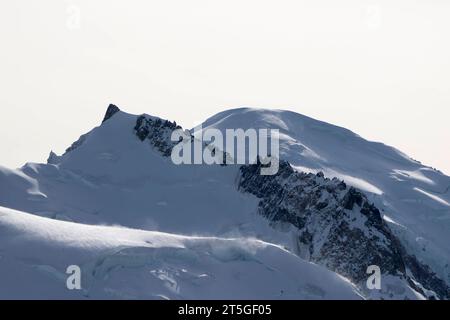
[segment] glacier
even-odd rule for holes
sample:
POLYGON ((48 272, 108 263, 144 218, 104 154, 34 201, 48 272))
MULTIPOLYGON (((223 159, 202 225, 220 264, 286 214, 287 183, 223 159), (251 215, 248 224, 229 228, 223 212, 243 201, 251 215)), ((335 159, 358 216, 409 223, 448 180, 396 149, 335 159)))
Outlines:
MULTIPOLYGON (((4 298, 197 299, 213 298, 230 299, 416 299, 447 298, 450 281, 450 190, 450 178, 437 170, 425 166, 392 147, 366 140, 348 130, 287 111, 244 108, 224 111, 206 120, 201 126, 221 130, 243 128, 279 129, 280 135, 280 158, 301 175, 308 175, 325 188, 327 179, 345 183, 347 193, 352 187, 363 195, 364 200, 379 211, 382 227, 415 262, 401 274, 385 273, 382 291, 372 292, 330 263, 332 250, 318 258, 322 243, 314 242, 316 260, 311 258, 298 241, 304 230, 289 221, 306 210, 297 208, 284 220, 261 214, 261 199, 252 188, 241 190, 242 166, 175 165, 168 156, 172 147, 169 134, 177 127, 176 123, 148 115, 131 115, 112 105, 100 126, 81 136, 62 156, 51 153, 46 164, 28 163, 18 169, 0 168, 0 284, 0 297, 4 298), (69 291, 65 286, 65 267, 80 264, 85 275, 82 292, 69 291), (435 280, 422 283, 413 275, 424 269, 435 280), (148 120, 146 128, 139 125, 140 119, 148 120)), ((342 211, 356 220, 352 228, 358 228, 362 234, 378 231, 368 227, 360 212, 363 208, 357 204, 342 211)), ((309 222, 306 227, 320 234, 325 230, 309 222)), ((356 268, 362 268, 355 256, 350 257, 356 268)), ((314 217, 327 217, 323 208, 314 217)), ((374 245, 374 240, 368 240, 367 244, 374 245)), ((195 128, 189 132, 195 136, 195 128)))

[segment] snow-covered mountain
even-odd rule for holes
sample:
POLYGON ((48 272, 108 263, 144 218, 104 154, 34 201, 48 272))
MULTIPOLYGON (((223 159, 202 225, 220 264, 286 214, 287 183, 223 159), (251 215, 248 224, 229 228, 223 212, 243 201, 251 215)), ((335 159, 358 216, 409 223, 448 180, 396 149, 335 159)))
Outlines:
POLYGON ((349 299, 358 298, 415 299, 450 299, 450 233, 450 178, 409 158, 391 147, 367 141, 347 130, 290 112, 252 109, 234 109, 217 114, 203 123, 203 128, 229 129, 234 128, 272 128, 280 130, 280 171, 274 176, 260 176, 257 165, 174 165, 169 156, 173 145, 169 136, 179 125, 153 116, 127 114, 111 104, 101 125, 79 138, 61 157, 51 152, 47 164, 29 163, 17 170, 0 167, 0 284, 0 297, 107 298, 179 298, 349 299), (68 291, 65 286, 65 267, 78 264, 83 272, 83 291, 68 291), (366 269, 371 264, 379 265, 383 274, 381 291, 365 288, 366 269))
POLYGON ((287 111, 245 109, 223 111, 209 119, 203 124, 203 128, 217 128, 221 130, 234 127, 247 128, 275 128, 280 130, 280 149, 281 157, 289 162, 294 169, 300 172, 322 173, 329 178, 337 178, 362 191, 381 212, 384 219, 409 252, 431 267, 448 285, 450 278, 450 178, 437 170, 423 165, 396 149, 383 144, 368 141, 348 130, 287 111))
POLYGON ((361 299, 353 285, 349 282, 324 268, 308 263, 281 247, 255 239, 182 236, 159 232, 108 226, 95 226, 55 220, 0 207, 1 270, 2 276, 1 299, 28 298, 117 299, 194 299, 199 298, 250 299, 256 296, 262 299, 361 299), (66 273, 67 263, 80 266, 83 270, 82 291, 66 290, 66 273))

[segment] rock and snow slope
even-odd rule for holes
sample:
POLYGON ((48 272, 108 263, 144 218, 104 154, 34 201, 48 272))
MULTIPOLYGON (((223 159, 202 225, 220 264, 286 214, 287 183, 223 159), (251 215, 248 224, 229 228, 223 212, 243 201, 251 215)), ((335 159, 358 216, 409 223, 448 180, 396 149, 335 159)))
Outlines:
MULTIPOLYGON (((73 247, 63 242, 58 253, 42 242, 45 237, 34 237, 36 230, 14 226, 5 222, 15 215, 45 221, 48 239, 71 237, 50 227, 55 222, 41 217, 75 222, 70 224, 80 236, 78 242, 90 241, 96 235, 82 230, 99 228, 100 243, 112 242, 121 247, 114 236, 111 227, 89 227, 83 224, 100 225, 115 224, 130 228, 215 238, 259 239, 264 242, 249 240, 232 240, 234 248, 247 246, 251 243, 274 243, 261 245, 279 250, 281 245, 305 259, 315 261, 356 281, 360 280, 331 263, 334 250, 345 266, 352 262, 357 270, 364 270, 366 261, 358 260, 359 249, 355 246, 345 255, 336 248, 322 251, 315 241, 313 251, 301 249, 300 225, 292 224, 299 217, 309 217, 308 231, 323 232, 316 219, 310 220, 312 210, 302 202, 306 197, 320 210, 311 217, 327 217, 326 212, 332 210, 332 206, 324 206, 325 200, 331 203, 332 198, 318 200, 295 189, 294 198, 290 200, 259 194, 255 188, 243 189, 242 181, 243 171, 237 166, 175 166, 167 156, 172 144, 167 140, 176 124, 155 117, 130 115, 110 107, 102 125, 85 134, 60 157, 52 153, 47 164, 28 164, 16 171, 0 167, 0 205, 30 213, 34 215, 8 211, 0 224, 7 231, 0 254, 3 267, 18 270, 15 277, 36 277, 34 290, 48 283, 42 272, 60 276, 66 260, 47 268, 44 260, 52 261, 54 254, 66 257, 62 252, 71 252, 73 247), (287 221, 277 220, 261 211, 261 197, 277 208, 288 208, 287 221), (25 249, 33 243, 41 248, 45 259, 40 259, 36 252, 25 249), (21 239, 33 239, 13 250, 15 241, 20 244, 21 239), (110 234, 114 238, 108 240, 102 236, 110 234), (22 257, 16 260, 13 252, 22 257), (22 233, 14 233, 19 227, 22 233)), ((346 130, 290 112, 247 109, 236 109, 221 113, 207 120, 203 126, 223 130, 229 128, 280 128, 282 159, 289 161, 296 170, 311 172, 323 171, 328 178, 337 177, 364 192, 363 198, 385 218, 378 227, 366 226, 364 208, 342 210, 338 206, 335 211, 356 219, 351 228, 356 228, 366 244, 377 247, 376 239, 366 235, 381 230, 402 243, 400 247, 414 260, 405 268, 405 256, 399 256, 399 274, 385 273, 382 292, 365 292, 358 282, 359 289, 366 298, 398 298, 447 297, 450 280, 448 263, 450 255, 449 250, 450 197, 446 186, 450 186, 450 178, 410 159, 395 149, 365 140, 346 130)), ((135 273, 129 268, 111 267, 116 273, 108 272, 88 283, 90 297, 115 297, 146 298, 164 296, 170 298, 208 298, 218 283, 206 283, 202 289, 195 289, 190 275, 186 276, 189 283, 183 294, 167 288, 169 282, 183 285, 183 263, 189 264, 190 255, 175 255, 177 261, 172 265, 172 249, 156 250, 162 258, 153 262, 159 265, 153 268, 165 280, 155 284, 154 279, 142 281, 155 256, 140 241, 107 261, 129 266, 138 261, 139 271, 135 273), (126 290, 119 290, 122 279, 130 279, 126 290)), ((270 281, 258 279, 242 297, 259 298, 274 298, 275 291, 289 292, 280 298, 309 298, 312 291, 317 293, 313 298, 334 298, 332 289, 325 288, 321 282, 306 284, 299 265, 298 283, 303 289, 285 289, 284 279, 277 285, 270 281)), ((218 272, 224 276, 220 281, 230 282, 228 265, 205 260, 205 265, 195 264, 194 275, 218 272)), ((80 255, 90 256, 85 265, 99 261, 104 254, 82 245, 75 245, 80 255)), ((235 283, 213 297, 235 297, 242 284, 235 283)), ((48 296, 72 297, 74 293, 62 293, 58 283, 48 284, 48 296)), ((127 234, 120 238, 125 242, 136 240, 135 235, 144 232, 125 229, 127 234)), ((212 250, 226 239, 207 241, 212 250)), ((251 273, 252 264, 243 264, 245 272, 237 274, 251 273)), ((209 251, 203 248, 194 254, 209 256, 209 251)), ((285 265, 284 258, 279 258, 280 266, 270 266, 276 270, 285 265)), ((184 244, 200 238, 184 237, 184 244)), ((337 225, 341 218, 337 214, 332 224, 337 225)), ((293 266, 307 262, 287 262, 293 266)), ((272 277, 261 273, 255 276, 272 277)))
POLYGON ((307 262, 278 246, 254 239, 227 239, 212 237, 192 237, 117 227, 84 225, 78 223, 59 221, 0 207, 0 299, 24 298, 89 299, 194 299, 198 298, 211 299, 361 299, 354 286, 343 278, 321 267, 307 262), (78 265, 81 269, 82 291, 66 289, 66 268, 70 265, 78 265))
POLYGON ((245 108, 224 111, 203 122, 203 128, 216 128, 223 131, 228 128, 271 128, 280 130, 280 157, 288 162, 300 172, 324 173, 327 178, 338 178, 366 193, 381 211, 389 226, 411 253, 432 267, 435 272, 448 283, 450 282, 450 178, 442 173, 410 158, 398 150, 380 143, 370 142, 348 130, 289 111, 263 110, 245 108))

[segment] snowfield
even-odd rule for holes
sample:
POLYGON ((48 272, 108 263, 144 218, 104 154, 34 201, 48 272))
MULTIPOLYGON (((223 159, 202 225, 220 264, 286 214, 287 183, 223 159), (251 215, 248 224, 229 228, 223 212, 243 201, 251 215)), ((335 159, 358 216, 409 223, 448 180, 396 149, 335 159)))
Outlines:
POLYGON ((287 160, 295 168, 299 171, 316 173, 321 171, 329 178, 338 178, 370 195, 372 200, 383 212, 392 229, 402 241, 407 248, 423 261, 432 266, 434 270, 441 278, 450 283, 450 178, 441 172, 426 166, 412 159, 400 151, 384 144, 368 141, 347 129, 336 126, 289 111, 243 108, 224 111, 210 118, 203 123, 203 128, 214 128, 223 131, 228 128, 268 128, 280 130, 280 158, 287 160))
MULTIPOLYGON (((52 153, 45 164, 28 163, 19 169, 0 168, 0 298, 113 299, 320 299, 400 298, 419 299, 425 298, 398 279, 384 278, 381 292, 363 292, 338 274, 298 257, 298 230, 287 224, 272 223, 258 213, 259 199, 252 194, 241 192, 238 187, 240 166, 175 165, 148 139, 139 140, 135 128, 139 116, 118 111, 100 125, 81 137, 62 156, 52 153), (78 264, 82 270, 83 291, 71 291, 66 288, 66 267, 78 264)), ((230 129, 267 128, 280 130, 280 159, 287 160, 296 171, 317 173, 321 171, 329 178, 338 178, 362 191, 380 210, 384 220, 406 250, 450 286, 450 177, 411 159, 400 151, 380 143, 369 142, 348 130, 291 112, 242 108, 224 111, 203 122, 203 128, 230 129)), ((160 145, 161 139, 167 138, 167 131, 162 130, 155 141, 160 145)), ((164 120, 148 116, 155 122, 164 120)))
POLYGON ((28 298, 85 299, 198 299, 361 299, 354 286, 343 278, 321 267, 304 261, 281 247, 254 239, 227 239, 212 237, 194 237, 108 226, 94 226, 54 220, 0 207, 0 299, 28 298), (82 291, 66 289, 66 280, 69 275, 64 273, 69 265, 81 266, 82 291))

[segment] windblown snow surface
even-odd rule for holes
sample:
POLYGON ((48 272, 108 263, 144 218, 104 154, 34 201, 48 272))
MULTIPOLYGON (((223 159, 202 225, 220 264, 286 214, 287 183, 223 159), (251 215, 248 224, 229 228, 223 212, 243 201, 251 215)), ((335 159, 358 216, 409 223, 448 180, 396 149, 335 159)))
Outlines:
POLYGON ((256 297, 263 299, 361 299, 353 285, 343 278, 323 268, 304 261, 281 247, 254 239, 228 239, 213 237, 182 236, 158 232, 107 226, 94 226, 45 218, 0 207, 0 268, 2 284, 0 294, 1 299, 21 298, 124 299, 250 299, 256 297), (65 271, 68 263, 80 266, 82 277, 82 291, 71 291, 66 288, 67 275, 65 271))
MULTIPOLYGON (((0 168, 0 298, 49 298, 76 299, 80 298, 183 299, 211 298, 254 299, 343 299, 376 298, 424 298, 410 288, 401 288, 398 297, 363 293, 346 279, 322 267, 301 259, 295 253, 295 233, 275 228, 257 212, 259 200, 253 195, 241 192, 237 188, 238 166, 174 165, 169 157, 163 157, 155 147, 138 139, 134 130, 138 116, 119 111, 77 141, 61 157, 51 153, 47 164, 29 163, 19 169, 0 168), (82 291, 71 291, 66 288, 66 267, 78 264, 82 270, 82 291)), ((236 109, 223 112, 207 120, 202 128, 271 128, 280 129, 281 158, 289 161, 296 170, 310 172, 322 171, 330 178, 337 177, 365 192, 383 213, 384 219, 408 250, 433 269, 438 276, 449 284, 450 240, 450 178, 409 158, 391 147, 367 141, 347 130, 290 112, 252 109, 236 109)))
POLYGON ((437 274, 448 283, 450 283, 450 178, 439 171, 421 164, 398 150, 380 143, 367 141, 349 130, 316 120, 288 111, 243 108, 225 111, 214 116, 203 123, 203 128, 215 128, 223 131, 228 128, 271 128, 280 130, 280 158, 287 160, 298 171, 315 173, 322 172, 329 178, 336 177, 366 193, 375 204, 383 212, 385 220, 409 251, 432 267, 437 274))

